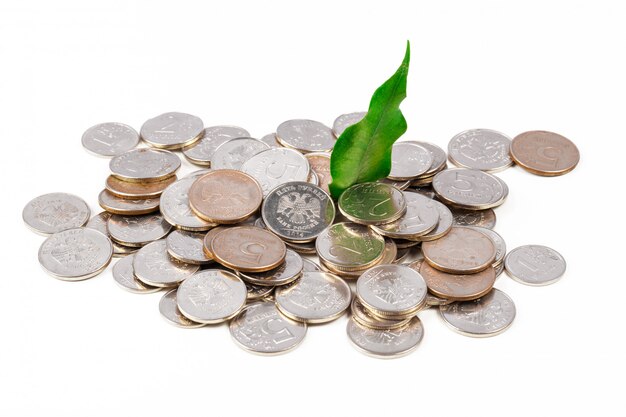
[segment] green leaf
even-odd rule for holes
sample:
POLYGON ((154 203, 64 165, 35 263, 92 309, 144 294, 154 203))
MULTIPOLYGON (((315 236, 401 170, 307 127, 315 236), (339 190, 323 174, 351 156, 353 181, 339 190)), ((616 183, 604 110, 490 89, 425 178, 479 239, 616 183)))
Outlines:
POLYGON ((332 180, 329 186, 332 196, 337 199, 344 190, 355 184, 372 181, 387 177, 391 168, 391 152, 393 143, 406 132, 407 124, 399 106, 406 96, 406 88, 410 57, 410 45, 407 40, 405 57, 402 63, 393 76, 378 88, 373 94, 367 114, 361 121, 347 128, 337 140, 331 155, 330 168, 332 180))

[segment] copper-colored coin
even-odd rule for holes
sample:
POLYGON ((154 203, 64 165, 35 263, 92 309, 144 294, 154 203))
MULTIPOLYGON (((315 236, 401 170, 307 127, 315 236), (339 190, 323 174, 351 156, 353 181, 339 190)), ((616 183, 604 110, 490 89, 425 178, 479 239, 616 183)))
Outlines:
POLYGON ((138 215, 150 213, 159 210, 160 198, 134 199, 121 198, 111 193, 106 189, 101 191, 98 198, 99 205, 108 212, 116 214, 127 215, 138 215))
POLYGON ((495 269, 490 267, 478 273, 472 274, 452 274, 440 271, 432 267, 426 262, 422 262, 419 271, 426 282, 428 289, 432 294, 445 299, 457 301, 464 301, 476 299, 489 292, 492 288, 496 279, 495 269))
POLYGON ((523 168, 534 174, 544 176, 556 176, 566 174, 575 168, 578 163, 580 158, 580 154, 575 144, 568 139, 556 133, 545 131, 529 131, 520 134, 514 138, 511 144, 510 153, 512 159, 523 168))
POLYGON ((271 232, 254 226, 239 226, 226 229, 216 234, 211 242, 210 250, 215 260, 224 266, 244 272, 261 272, 270 270, 278 266, 284 261, 286 254, 286 247, 283 241, 271 232))
POLYGON ((330 154, 326 153, 310 153, 305 155, 306 159, 308 160, 310 165, 311 171, 317 175, 318 179, 318 184, 324 191, 329 192, 328 184, 329 184, 331 180, 330 169, 330 154))
POLYGON ((105 183, 105 188, 111 193, 121 198, 134 199, 140 199, 157 197, 171 184, 178 179, 175 175, 162 181, 145 183, 125 181, 113 176, 108 177, 105 183))
POLYGON ((249 175, 236 170, 215 170, 197 179, 191 187, 189 193, 189 202, 191 208, 197 216, 207 221, 220 224, 234 224, 244 220, 258 210, 262 202, 263 194, 261 187, 255 179, 249 175))
POLYGON ((228 228, 227 226, 218 226, 213 228, 207 232, 204 238, 203 245, 203 250, 205 254, 209 258, 213 259, 213 254, 211 250, 211 243, 216 235, 220 232, 228 228))
POLYGON ((479 272, 486 269, 493 264, 496 256, 496 249, 492 240, 484 234, 476 230, 464 227, 452 227, 449 233, 439 239, 422 243, 422 250, 425 260, 432 266, 438 270, 455 274, 470 274, 479 272))

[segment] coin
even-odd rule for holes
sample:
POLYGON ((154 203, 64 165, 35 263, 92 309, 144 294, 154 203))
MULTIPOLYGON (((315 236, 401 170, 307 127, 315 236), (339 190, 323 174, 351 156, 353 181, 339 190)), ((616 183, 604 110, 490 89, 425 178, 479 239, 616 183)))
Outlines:
POLYGON ((210 170, 212 169, 200 169, 190 173, 184 177, 182 178, 198 178, 212 171, 210 170))
POLYGON ((172 289, 164 294, 159 303, 159 310, 163 318, 169 323, 182 328, 197 328, 202 327, 206 324, 195 322, 182 315, 177 305, 177 289, 172 289))
POLYGON ((268 286, 279 286, 288 284, 299 278, 304 268, 304 263, 302 257, 292 250, 287 249, 284 262, 277 267, 264 272, 259 272, 255 273, 249 272, 238 272, 238 275, 246 282, 257 285, 268 286))
POLYGON ((206 233, 204 237, 203 244, 203 251, 207 257, 213 259, 213 254, 211 250, 211 243, 216 234, 228 228, 228 226, 218 226, 213 228, 206 233))
POLYGON ((304 258, 302 258, 303 262, 303 271, 310 272, 321 271, 321 268, 314 262, 308 259, 304 258))
POLYGON ((295 243, 287 241, 285 241, 286 246, 301 254, 308 255, 315 255, 316 253, 315 243, 314 241, 303 243, 295 243))
POLYGON ((171 257, 167 251, 167 245, 165 239, 161 239, 148 244, 140 249, 135 255, 133 266, 136 278, 147 285, 158 287, 170 287, 175 286, 199 270, 199 265, 194 265, 181 262, 171 257))
POLYGON ((105 189, 100 192, 98 199, 99 205, 108 212, 110 213, 122 215, 138 215, 150 213, 158 210, 160 201, 159 198, 137 199, 129 199, 116 196, 105 189))
POLYGON ((496 250, 496 256, 493 265, 494 267, 502 263, 505 257, 506 253, 506 244, 504 240, 501 235, 494 231, 490 229, 482 227, 472 226, 468 226, 471 228, 478 231, 483 233, 491 239, 495 246, 496 250))
POLYGON ((406 211, 406 202, 401 191, 394 187, 386 184, 375 182, 367 182, 354 185, 343 192, 339 198, 338 203, 339 209, 345 217, 356 223, 368 225, 375 225, 393 222, 403 216, 406 211))
POLYGON ((320 259, 342 269, 363 269, 373 264, 380 259, 383 255, 385 245, 383 237, 365 226, 351 223, 336 223, 323 231, 316 240, 316 250, 320 259))
POLYGON ((511 139, 502 133, 488 129, 471 129, 462 132, 454 136, 450 141, 448 145, 448 152, 450 161, 460 167, 475 169, 488 172, 497 172, 509 167, 513 164, 509 154, 510 153, 511 139))
POLYGON ((324 323, 334 320, 343 315, 350 305, 351 299, 351 291, 349 285, 343 280, 337 276, 326 272, 303 272, 300 278, 289 286, 278 287, 275 292, 275 299, 278 309, 286 316, 295 320, 310 323, 324 323))
POLYGON ((440 297, 436 296, 430 293, 428 293, 426 299, 426 303, 429 307, 433 307, 438 306, 451 304, 454 300, 450 300, 440 297))
POLYGON ((199 140, 202 136, 204 132, 204 126, 202 120, 195 116, 188 114, 176 112, 168 112, 155 117, 146 121, 142 126, 140 132, 142 139, 150 145, 156 148, 169 149, 179 149, 192 144, 199 140))
POLYGON ((353 318, 348 321, 347 328, 347 333, 350 340, 355 347, 360 351, 371 356, 381 358, 395 358, 403 356, 415 350, 423 337, 424 332, 422 324, 419 318, 414 316, 406 326, 397 329, 381 330, 368 328, 357 323, 353 318))
POLYGON ((316 173, 312 170, 310 170, 308 180, 307 178, 307 182, 317 186, 318 184, 319 186, 319 179, 316 173))
POLYGON ((447 169, 436 174, 433 180, 433 187, 438 196, 446 202, 459 207, 471 209, 482 210, 495 207, 501 205, 504 201, 508 193, 503 184, 497 177, 483 171, 457 168, 453 169, 447 169))
POLYGON ((437 225, 439 221, 439 211, 434 201, 417 193, 402 191, 406 205, 406 211, 404 215, 396 221, 377 226, 372 226, 373 229, 384 236, 399 239, 415 240, 433 230, 437 225))
MULTIPOLYGON (((92 217, 89 221, 85 226, 85 227, 100 231, 102 233, 106 236, 110 238, 107 225, 108 221, 112 214, 108 212, 104 211, 92 217)), ((117 242, 112 241, 113 249, 113 256, 116 257, 124 256, 136 252, 138 249, 135 247, 130 247, 118 244, 117 242)))
MULTIPOLYGON (((280 144, 276 141, 276 137, 275 133, 270 133, 258 139, 266 144, 271 148, 276 148, 280 147, 280 144)), ((250 136, 248 135, 247 135, 245 136, 250 136)))
POLYGON ((388 178, 383 178, 379 180, 376 182, 387 184, 392 186, 402 191, 408 189, 412 182, 411 180, 401 181, 392 180, 388 178))
POLYGON ((263 299, 263 298, 270 297, 274 291, 274 287, 270 286, 263 286, 252 284, 246 282, 247 296, 247 303, 251 302, 263 299))
POLYGON ((318 178, 318 186, 328 193, 329 191, 328 185, 331 181, 330 166, 330 155, 326 153, 309 153, 305 155, 310 165, 311 172, 316 174, 318 178))
POLYGON ((352 112, 354 113, 343 114, 336 118, 333 124, 332 130, 334 135, 338 138, 344 132, 346 128, 355 124, 362 120, 368 112, 352 112))
POLYGON ((109 166, 112 175, 122 180, 138 182, 155 182, 163 180, 174 175, 181 165, 181 162, 178 156, 166 150, 146 148, 141 148, 128 151, 111 159, 109 166))
POLYGON ((211 242, 210 250, 215 260, 225 266, 244 272, 262 272, 278 267, 286 258, 286 247, 282 240, 269 231, 252 226, 239 226, 226 229, 216 234, 211 242))
POLYGON ((149 286, 136 279, 134 275, 133 260, 134 262, 134 253, 121 259, 116 262, 112 269, 112 275, 116 283, 122 288, 133 293, 144 294, 158 292, 162 288, 149 286))
POLYGON ((309 242, 313 240, 325 229, 332 224, 335 217, 335 208, 331 197, 319 187, 305 182, 290 182, 276 186, 266 197, 261 208, 262 218, 267 228, 283 239, 298 243, 309 242))
POLYGON ((444 236, 451 230, 453 223, 453 215, 448 207, 438 201, 432 200, 438 212, 439 218, 438 224, 436 226, 432 231, 420 237, 420 241, 429 241, 436 240, 444 236))
POLYGON ((396 142, 392 148, 392 159, 391 170, 388 177, 393 180, 409 180, 417 177, 423 174, 429 170, 433 162, 432 154, 424 147, 413 142, 396 142))
POLYGON ((284 353, 297 347, 305 337, 307 329, 307 324, 289 319, 279 311, 273 302, 265 301, 259 301, 246 306, 229 324, 230 333, 236 343, 247 351, 260 354, 269 355, 284 353))
POLYGON ((510 154, 512 159, 519 165, 526 170, 534 174, 544 176, 556 176, 565 174, 573 170, 580 160, 580 154, 575 144, 568 139, 556 133, 545 131, 530 131, 519 134, 512 140, 510 154))
POLYGON ((368 268, 379 265, 390 264, 394 261, 397 255, 398 249, 394 241, 390 239, 385 239, 383 254, 381 258, 374 263, 365 267, 358 269, 341 267, 337 268, 336 264, 327 263, 320 258, 320 266, 323 271, 333 273, 345 279, 358 279, 364 271, 368 268))
POLYGON ((177 304, 181 313, 188 318, 199 323, 212 324, 221 323, 235 316, 244 307, 247 296, 247 290, 242 280, 230 272, 218 269, 208 269, 196 273, 184 280, 177 289, 177 304))
POLYGON ((201 265, 209 263, 211 259, 207 257, 203 250, 203 242, 205 234, 179 230, 174 230, 166 237, 167 250, 170 255, 182 262, 201 265))
POLYGON ((199 217, 207 221, 220 224, 227 224, 238 223, 250 216, 257 211, 261 204, 263 196, 261 188, 255 179, 247 174, 234 170, 215 170, 197 179, 192 185, 189 191, 189 204, 194 213, 199 217))
POLYGON ((260 152, 253 156, 243 163, 241 170, 256 179, 262 188, 264 196, 268 194, 274 188, 284 183, 296 181, 307 181, 310 171, 310 165, 306 158, 301 154, 293 149, 283 148, 273 148, 268 150, 260 152))
POLYGON ((477 299, 491 290, 496 280, 496 275, 494 267, 490 267, 480 272, 473 274, 453 274, 440 271, 431 266, 426 262, 422 262, 419 271, 426 282, 429 291, 436 296, 446 299, 458 301, 477 299))
POLYGON ((515 280, 524 284, 538 286, 551 284, 559 280, 565 272, 566 268, 566 263, 561 254, 554 250, 545 246, 537 245, 525 245, 514 249, 507 255, 504 261, 505 269, 508 275, 515 280))
POLYGON ((427 149, 431 155, 432 159, 431 165, 427 171, 418 178, 432 176, 446 167, 447 156, 445 151, 437 145, 432 144, 428 142, 420 141, 406 141, 408 142, 417 144, 427 149))
POLYGON ((110 239, 100 232, 93 229, 78 227, 54 233, 43 242, 39 250, 38 257, 39 262, 46 272, 58 279, 69 281, 77 281, 93 277, 106 268, 112 258, 113 250, 110 239))
POLYGON ((401 249, 398 249, 396 257, 392 263, 401 264, 406 261, 410 258, 411 250, 410 248, 405 248, 401 249))
POLYGON ((108 177, 105 183, 106 190, 118 197, 128 199, 142 199, 159 197, 165 188, 177 180, 175 175, 162 181, 145 183, 132 182, 121 180, 113 176, 108 177))
POLYGON ((163 217, 157 214, 150 214, 141 216, 130 216, 112 215, 107 222, 107 228, 112 239, 122 245, 134 247, 140 247, 156 240, 161 239, 167 235, 171 229, 171 225, 164 220, 163 217))
POLYGON ((133 128, 125 124, 112 122, 108 122, 95 125, 86 130, 82 136, 81 142, 84 148, 90 152, 99 156, 111 157, 119 155, 134 148, 139 143, 139 135, 133 128))
POLYGON ((494 288, 486 295, 476 300, 468 301, 455 302, 448 305, 443 305, 439 307, 440 314, 446 324, 454 330, 466 336, 479 337, 484 337, 493 336, 501 333, 510 327, 515 317, 516 311, 513 301, 502 291, 494 288))
POLYGON ((358 297, 354 297, 351 304, 352 319, 363 326, 373 329, 386 330, 396 329, 407 325, 411 319, 411 317, 401 320, 396 320, 380 318, 370 313, 361 303, 358 299, 358 297))
POLYGON ((261 141, 250 137, 242 137, 228 140, 219 146, 214 152, 211 158, 211 169, 230 169, 239 170, 245 161, 262 151, 270 149, 268 145, 261 141))
POLYGON ((452 227, 449 233, 437 240, 422 243, 422 251, 427 262, 432 266, 438 270, 455 274, 467 274, 476 273, 486 269, 493 264, 496 254, 496 249, 494 244, 491 239, 481 232, 465 227, 452 227))
POLYGON ((468 210, 454 207, 450 209, 454 218, 454 224, 460 226, 478 226, 491 229, 496 225, 496 216, 493 209, 481 210, 468 210))
POLYGON ((196 178, 192 177, 186 177, 175 182, 166 188, 162 194, 160 200, 160 211, 166 221, 179 229, 193 231, 206 231, 217 225, 204 220, 195 215, 190 206, 188 197, 189 191, 196 178))
POLYGON ((427 290, 427 285, 420 273, 407 266, 401 265, 380 265, 369 269, 361 275, 357 281, 356 288, 357 295, 364 306, 377 315, 382 316, 388 315, 393 316, 408 314, 418 309, 424 304, 427 290))
POLYGON ((35 232, 40 234, 47 235, 82 226, 89 220, 90 210, 85 201, 75 195, 64 193, 51 193, 39 196, 28 202, 22 212, 22 216, 23 220, 28 227, 35 232))
POLYGON ((329 152, 333 149, 336 139, 330 128, 319 122, 311 120, 301 119, 295 119, 283 122, 277 127, 276 132, 277 141, 284 146, 297 150, 303 153, 314 152, 329 152))
POLYGON ((210 166, 212 156, 216 149, 223 143, 231 139, 242 137, 249 137, 250 133, 245 129, 235 126, 214 126, 204 129, 204 133, 201 139, 189 146, 183 148, 182 152, 187 159, 194 164, 210 166))
POLYGON ((417 186, 411 185, 410 190, 410 191, 419 193, 429 198, 433 199, 437 196, 430 185, 422 186, 417 186))

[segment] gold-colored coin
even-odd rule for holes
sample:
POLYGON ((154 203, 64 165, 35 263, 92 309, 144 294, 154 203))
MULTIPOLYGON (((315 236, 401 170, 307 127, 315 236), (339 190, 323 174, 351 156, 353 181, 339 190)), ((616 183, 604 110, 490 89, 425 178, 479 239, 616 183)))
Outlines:
POLYGON ((339 198, 338 205, 341 212, 345 217, 358 224, 371 225, 378 225, 392 222, 402 217, 406 211, 406 203, 403 192, 391 185, 378 182, 369 182, 354 185, 343 192, 339 198))
POLYGON ((213 260, 214 256, 211 250, 211 243, 214 237, 220 232, 228 228, 228 226, 217 226, 208 231, 205 236, 203 242, 203 250, 206 256, 213 260))
POLYGON ((359 301, 357 297, 354 297, 351 304, 352 317, 360 324, 369 328, 381 330, 388 330, 397 329, 404 326, 409 322, 411 318, 407 318, 402 320, 396 320, 384 318, 380 318, 374 315, 359 301))
POLYGON ((178 179, 175 175, 162 181, 145 183, 125 181, 111 175, 107 179, 105 183, 105 187, 109 192, 118 197, 126 199, 142 199, 159 197, 164 190, 171 184, 178 179))
POLYGON ((118 197, 112 194, 107 190, 103 190, 98 197, 99 205, 108 212, 116 214, 127 215, 138 215, 151 213, 158 210, 160 202, 159 198, 139 199, 127 199, 118 197))
POLYGON ((510 155, 514 162, 526 170, 534 174, 544 176, 556 176, 563 175, 573 170, 577 165, 580 159, 580 155, 579 151, 574 143, 568 139, 556 133, 545 131, 530 131, 519 134, 512 140, 510 150, 510 155))
POLYGON ((219 224, 233 224, 241 222, 256 212, 260 207, 263 197, 263 193, 261 187, 255 179, 249 175, 237 170, 224 169, 212 171, 197 179, 190 188, 189 195, 189 203, 191 208, 196 215, 204 220, 219 224))
POLYGON ((210 251, 217 262, 227 267, 244 272, 264 272, 277 267, 284 262, 286 254, 286 246, 282 240, 267 230, 252 226, 239 226, 225 229, 216 234, 210 243, 210 251))
POLYGON ((496 273, 494 268, 490 267, 480 272, 473 274, 452 274, 440 271, 431 266, 426 262, 422 262, 418 270, 426 282, 429 290, 434 295, 448 300, 459 301, 466 301, 478 298, 486 294, 492 289, 496 279, 496 273))
POLYGON ((492 240, 487 236, 479 231, 464 227, 452 227, 449 233, 437 240, 422 243, 422 250, 425 260, 433 267, 441 271, 456 274, 472 274, 485 270, 493 264, 496 256, 496 249, 492 240))

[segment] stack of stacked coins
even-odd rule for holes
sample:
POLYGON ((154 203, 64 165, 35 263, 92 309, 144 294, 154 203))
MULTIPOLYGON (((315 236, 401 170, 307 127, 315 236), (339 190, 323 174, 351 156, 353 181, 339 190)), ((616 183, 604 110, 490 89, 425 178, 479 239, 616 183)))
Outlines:
POLYGON ((417 347, 425 332, 417 312, 436 306, 444 322, 462 334, 481 337, 498 334, 510 326, 516 314, 513 300, 493 286, 503 269, 517 281, 531 286, 555 283, 565 272, 565 261, 559 253, 542 245, 521 246, 507 254, 504 239, 492 229, 496 225, 494 209, 504 203, 509 191, 507 185, 492 173, 517 164, 533 174, 553 176, 570 172, 580 159, 575 145, 560 135, 543 131, 526 132, 511 140, 499 132, 480 128, 460 133, 449 142, 448 152, 427 142, 405 141, 393 145, 391 171, 387 179, 350 186, 335 203, 329 194, 330 155, 337 137, 366 114, 361 112, 339 116, 331 128, 313 120, 297 119, 279 124, 275 133, 254 140, 246 130, 235 126, 206 127, 198 117, 181 113, 167 113, 146 121, 139 134, 121 123, 104 123, 88 129, 83 136, 83 147, 95 154, 110 157, 110 174, 98 199, 105 211, 91 218, 88 204, 72 194, 52 193, 35 198, 24 207, 23 218, 32 230, 50 236, 40 247, 39 260, 44 269, 57 278, 74 281, 93 277, 104 270, 113 256, 122 257, 113 267, 113 278, 122 288, 135 293, 152 293, 166 289, 158 308, 167 322, 187 329, 229 321, 230 333, 237 344, 255 353, 274 354, 294 349, 305 337, 308 324, 330 322, 352 310, 347 329, 349 340, 362 352, 384 358, 406 355, 417 347), (181 151, 186 160, 203 168, 178 179, 181 158, 172 151, 181 151), (459 168, 447 169, 447 158, 459 168), (140 139, 148 146, 136 149, 140 139))

